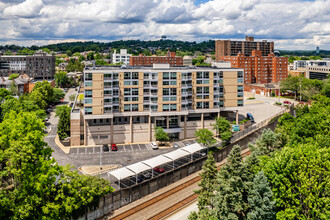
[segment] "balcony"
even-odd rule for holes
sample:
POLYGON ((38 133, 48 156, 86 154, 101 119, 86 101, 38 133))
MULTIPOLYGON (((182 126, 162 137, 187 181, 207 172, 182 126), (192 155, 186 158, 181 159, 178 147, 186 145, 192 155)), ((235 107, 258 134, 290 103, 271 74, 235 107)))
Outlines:
POLYGON ((112 102, 104 102, 104 106, 111 106, 112 104, 112 102))
POLYGON ((111 80, 112 82, 112 77, 104 77, 104 81, 110 81, 111 80))
POLYGON ((188 96, 188 92, 182 92, 181 95, 184 96, 188 96))

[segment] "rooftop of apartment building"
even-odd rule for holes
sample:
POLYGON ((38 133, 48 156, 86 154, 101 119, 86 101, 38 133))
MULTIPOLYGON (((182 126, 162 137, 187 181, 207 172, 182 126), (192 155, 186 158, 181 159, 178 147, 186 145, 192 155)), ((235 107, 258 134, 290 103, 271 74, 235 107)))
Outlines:
POLYGON ((1 55, 0 53, 0 57, 7 58, 11 58, 15 57, 19 58, 23 58, 29 56, 27 57, 40 56, 56 56, 52 54, 48 54, 47 52, 40 50, 38 51, 37 51, 33 54, 20 55, 14 54, 16 55, 1 55))
POLYGON ((156 70, 201 70, 206 71, 204 70, 212 71, 216 69, 240 69, 231 67, 230 62, 218 62, 220 63, 216 63, 212 66, 171 66, 168 64, 155 64, 152 66, 128 66, 124 65, 120 66, 87 66, 85 67, 85 71, 89 71, 110 70, 108 71, 114 70, 112 71, 119 70, 123 70, 127 71, 131 70, 138 71, 144 71, 153 69, 156 70))

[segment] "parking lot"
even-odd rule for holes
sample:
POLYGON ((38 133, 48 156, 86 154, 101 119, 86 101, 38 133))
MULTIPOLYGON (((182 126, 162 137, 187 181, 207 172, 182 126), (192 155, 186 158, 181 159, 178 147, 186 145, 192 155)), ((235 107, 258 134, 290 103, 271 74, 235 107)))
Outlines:
MULTIPOLYGON (((142 151, 146 151, 153 150, 150 144, 129 144, 125 145, 117 145, 118 149, 117 153, 118 152, 127 152, 142 151)), ((70 154, 96 154, 100 153, 100 148, 102 147, 83 147, 79 148, 71 148, 70 150, 70 154)), ((111 149, 110 150, 105 152, 105 151, 102 150, 103 153, 108 153, 112 152, 111 149)))
POLYGON ((187 140, 185 141, 181 141, 173 142, 170 144, 174 147, 182 147, 190 145, 196 143, 196 140, 187 140))
MULTIPOLYGON (((119 150, 115 152, 131 152, 148 151, 153 150, 153 149, 150 143, 146 144, 131 144, 121 145, 117 145, 118 149, 119 150)), ((100 152, 100 147, 81 147, 79 148, 71 148, 70 150, 70 154, 99 154, 100 152)), ((183 141, 171 142, 171 145, 175 148, 183 147, 188 145, 196 143, 196 141, 194 140, 185 140, 187 141, 183 141)), ((112 152, 111 149, 110 150, 105 152, 105 151, 102 150, 103 153, 110 153, 112 152)))

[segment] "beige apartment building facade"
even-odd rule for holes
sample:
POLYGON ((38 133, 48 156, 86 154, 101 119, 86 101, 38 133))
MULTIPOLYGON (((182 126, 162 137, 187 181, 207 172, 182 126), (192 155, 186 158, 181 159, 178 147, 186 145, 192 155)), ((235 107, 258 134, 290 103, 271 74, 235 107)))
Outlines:
POLYGON ((155 141, 154 132, 156 127, 162 126, 171 138, 182 139, 193 138, 196 130, 200 128, 207 128, 215 132, 212 127, 215 118, 219 116, 221 111, 227 111, 236 112, 237 119, 237 110, 243 106, 243 78, 244 74, 242 69, 214 67, 171 67, 167 64, 158 64, 151 67, 86 67, 84 74, 84 109, 73 109, 71 116, 71 146, 86 145, 134 143, 155 141))

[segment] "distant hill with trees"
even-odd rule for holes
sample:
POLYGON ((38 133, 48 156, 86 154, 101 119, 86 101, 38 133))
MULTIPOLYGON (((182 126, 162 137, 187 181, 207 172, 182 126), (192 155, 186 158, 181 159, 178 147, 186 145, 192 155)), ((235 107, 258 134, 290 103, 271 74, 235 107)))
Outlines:
MULTIPOLYGON (((196 55, 199 55, 209 53, 214 54, 215 50, 215 40, 210 40, 197 43, 198 42, 193 42, 174 40, 162 40, 149 41, 135 40, 123 40, 108 42, 96 42, 92 41, 80 42, 70 42, 46 45, 42 46, 35 46, 35 45, 28 47, 14 45, 10 45, 0 46, 0 50, 5 51, 11 51, 16 52, 20 51, 25 52, 29 52, 42 49, 47 51, 48 50, 70 54, 73 54, 77 52, 89 51, 102 52, 110 52, 110 50, 119 49, 128 49, 128 52, 136 55, 140 53, 145 53, 145 50, 149 50, 154 54, 160 55, 160 51, 166 51, 170 48, 170 51, 181 51, 187 53, 178 55, 191 55, 198 51, 200 53, 196 55)), ((316 50, 278 50, 281 55, 296 56, 312 56, 316 55, 316 50)), ((323 57, 330 57, 330 50, 320 50, 318 56, 323 57)))

